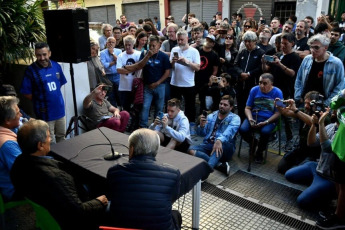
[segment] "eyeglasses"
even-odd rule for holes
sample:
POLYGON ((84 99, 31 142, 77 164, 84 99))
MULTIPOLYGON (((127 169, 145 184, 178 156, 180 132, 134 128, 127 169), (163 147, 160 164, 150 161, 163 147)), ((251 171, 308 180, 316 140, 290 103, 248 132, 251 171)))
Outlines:
POLYGON ((268 30, 263 30, 264 33, 272 33, 268 30))
POLYGON ((340 34, 331 33, 331 36, 335 36, 336 37, 340 36, 340 34))
POLYGON ((269 82, 260 81, 259 80, 259 85, 263 84, 265 87, 268 83, 269 82))
POLYGON ((311 49, 318 50, 322 47, 320 46, 310 46, 311 49))
POLYGON ((233 36, 227 36, 226 39, 233 39, 233 36))
POLYGON ((216 25, 220 25, 220 23, 216 23, 216 25))
POLYGON ((247 28, 251 28, 251 26, 250 25, 246 25, 243 27, 247 28))

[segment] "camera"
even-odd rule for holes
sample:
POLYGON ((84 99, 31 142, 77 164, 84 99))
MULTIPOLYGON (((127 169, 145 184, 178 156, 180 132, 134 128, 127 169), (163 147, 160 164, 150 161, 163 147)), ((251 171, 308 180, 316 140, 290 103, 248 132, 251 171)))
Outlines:
POLYGON ((326 105, 324 103, 324 96, 320 94, 314 94, 310 96, 312 97, 311 98, 310 105, 312 113, 313 114, 318 115, 316 116, 320 117, 320 113, 321 111, 324 112, 325 110, 326 105))
POLYGON ((102 91, 109 91, 111 87, 106 85, 103 85, 102 87, 102 91))
POLYGON ((283 100, 277 100, 276 102, 276 106, 284 108, 286 108, 287 104, 286 106, 287 103, 283 100))
POLYGON ((208 115, 206 110, 203 110, 202 114, 206 119, 207 115, 208 115))

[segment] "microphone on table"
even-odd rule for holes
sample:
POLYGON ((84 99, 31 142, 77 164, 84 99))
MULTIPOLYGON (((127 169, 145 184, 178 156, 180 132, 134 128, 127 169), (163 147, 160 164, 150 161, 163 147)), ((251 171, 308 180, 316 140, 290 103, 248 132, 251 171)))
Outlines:
POLYGON ((101 130, 102 129, 97 128, 103 135, 108 141, 110 143, 111 149, 111 153, 108 154, 104 156, 104 159, 107 160, 111 161, 112 160, 116 160, 121 157, 121 153, 120 155, 117 151, 115 154, 111 141, 108 138, 101 130))

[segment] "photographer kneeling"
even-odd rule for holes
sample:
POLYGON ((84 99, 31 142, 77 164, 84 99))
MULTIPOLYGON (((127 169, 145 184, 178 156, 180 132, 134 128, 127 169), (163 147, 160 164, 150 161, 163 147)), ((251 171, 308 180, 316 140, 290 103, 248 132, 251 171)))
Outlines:
MULTIPOLYGON (((275 104, 279 112, 284 116, 288 117, 297 118, 301 120, 299 130, 299 142, 295 145, 291 151, 286 152, 284 156, 281 160, 278 165, 278 172, 284 175, 286 171, 293 167, 298 165, 307 159, 313 161, 319 158, 320 154, 320 146, 314 146, 312 147, 307 145, 307 139, 309 130, 312 123, 311 114, 315 113, 316 107, 310 105, 322 96, 316 91, 310 91, 305 95, 304 100, 304 110, 300 110, 296 107, 295 100, 291 99, 284 101, 286 105, 282 107, 277 104, 278 98, 275 99, 275 104)), ((329 118, 327 118, 326 123, 329 123, 329 118)))

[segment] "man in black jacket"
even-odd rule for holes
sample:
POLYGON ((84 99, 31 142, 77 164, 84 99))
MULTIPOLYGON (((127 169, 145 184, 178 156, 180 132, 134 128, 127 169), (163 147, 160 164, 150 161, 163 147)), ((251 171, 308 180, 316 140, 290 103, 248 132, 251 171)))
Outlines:
POLYGON ((105 195, 90 200, 81 198, 81 194, 82 190, 79 189, 72 176, 65 171, 62 163, 55 160, 51 157, 46 155, 50 152, 50 144, 51 140, 48 123, 40 120, 30 120, 23 125, 18 132, 17 140, 19 145, 22 150, 22 154, 17 158, 11 170, 11 179, 16 191, 20 196, 25 197, 46 208, 59 224, 62 229, 96 229, 100 219, 104 213, 108 201, 105 195))
POLYGON ((119 227, 146 229, 155 230, 171 230, 180 229, 182 221, 181 216, 177 211, 172 211, 172 204, 178 197, 180 185, 180 171, 169 165, 156 163, 155 159, 160 143, 159 136, 154 131, 147 129, 138 129, 129 136, 129 162, 113 166, 108 170, 107 177, 109 188, 109 194, 111 202, 110 209, 110 213, 113 225, 119 227))

